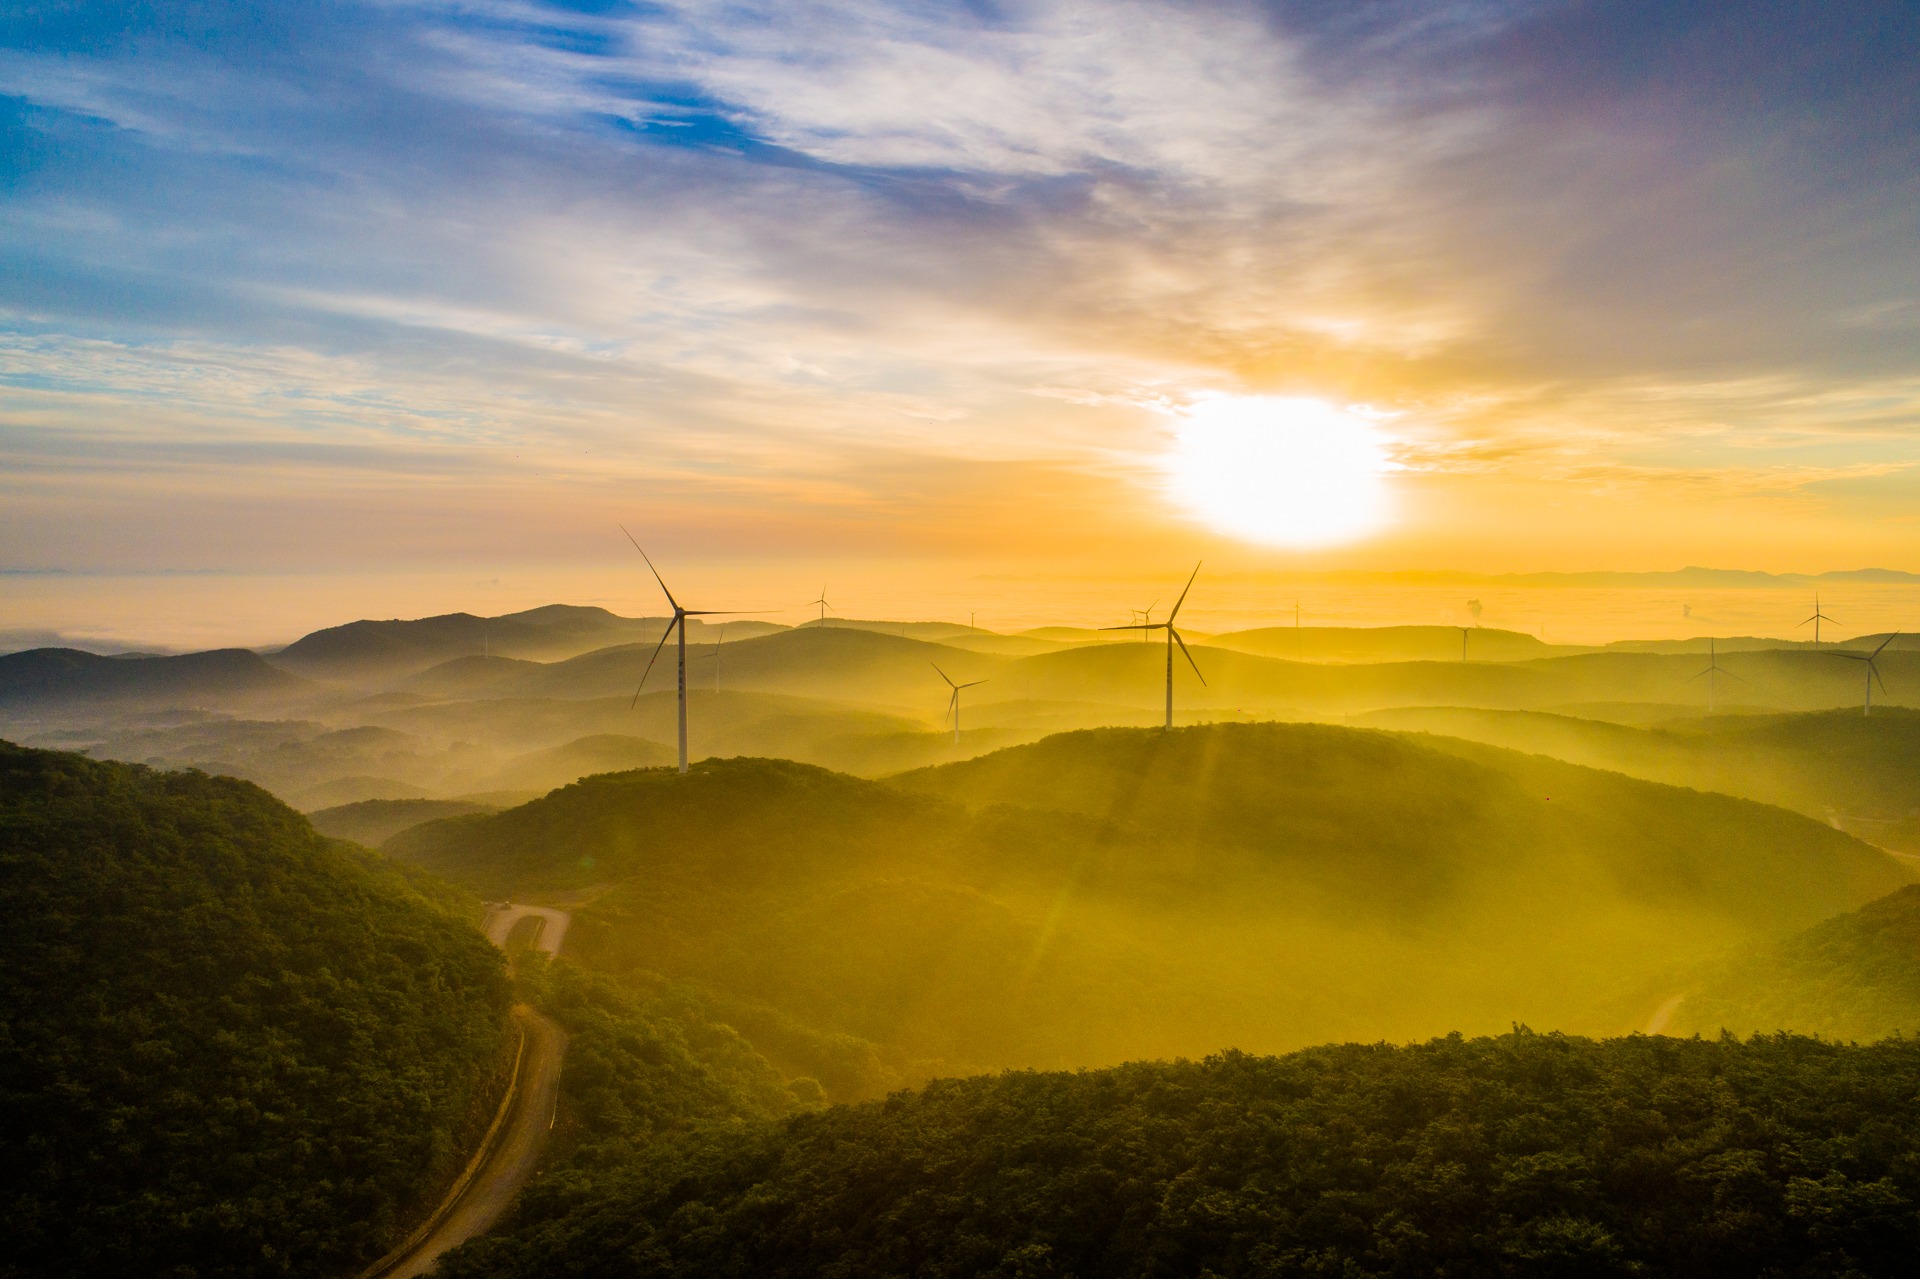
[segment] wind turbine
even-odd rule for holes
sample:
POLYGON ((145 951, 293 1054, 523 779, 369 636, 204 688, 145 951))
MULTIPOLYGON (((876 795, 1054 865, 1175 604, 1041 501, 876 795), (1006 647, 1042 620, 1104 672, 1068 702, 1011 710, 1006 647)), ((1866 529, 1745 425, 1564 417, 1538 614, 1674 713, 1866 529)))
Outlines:
POLYGON ((723 623, 720 627, 714 650, 715 661, 714 690, 716 694, 720 692, 721 684, 721 647, 724 643, 724 635, 726 627, 731 623, 723 623))
POLYGON ((620 525, 622 531, 642 556, 673 609, 673 616, 649 660, 630 704, 630 710, 635 705, 653 666, 668 638, 678 632, 678 767, 681 774, 688 773, 687 669, 685 619, 694 616, 729 615, 740 611, 692 610, 683 608, 673 596, 644 550, 630 532, 620 525))
POLYGON ((1818 647, 1820 640, 1820 625, 1821 621, 1835 622, 1836 620, 1824 614, 1821 608, 1819 597, 1816 592, 1814 614, 1798 625, 1803 626, 1809 623, 1814 624, 1814 645, 1818 647))
POLYGON ((960 691, 989 681, 984 679, 957 684, 936 664, 930 663, 952 690, 947 712, 952 717, 955 746, 960 743, 960 691))
POLYGON ((818 620, 823 623, 825 613, 831 606, 825 596, 826 583, 823 583, 819 597, 814 601, 808 602, 808 606, 817 605, 820 610, 818 620))
POLYGON ((1130 614, 1136 618, 1143 626, 1142 643, 1149 642, 1149 637, 1146 633, 1145 626, 1151 623, 1151 613, 1154 607, 1157 607, 1157 599, 1144 610, 1129 610, 1130 614))
POLYGON ((1205 679, 1173 624, 1200 568, 1198 563, 1165 621, 1158 623, 1146 622, 1132 625, 1101 628, 1105 630, 1139 629, 1146 633, 1159 628, 1167 633, 1165 720, 1164 728, 1170 730, 1173 724, 1173 648, 1176 643, 1202 684, 1206 685, 1205 679))
POLYGON ((1827 651, 1844 658, 1863 661, 1865 668, 1865 696, 1863 704, 1863 716, 1871 716, 1871 696, 1874 684, 1879 683, 1884 694, 1885 687, 1877 669, 1877 658, 1900 632, 1893 632, 1870 654, 1862 654, 1839 649, 1827 651))
POLYGON ((1464 664, 1468 659, 1468 645, 1471 628, 1463 626, 1456 628, 1461 631, 1462 637, 1462 654, 1461 659, 1464 664))
POLYGON ((1710 662, 1708 667, 1688 679, 1689 683, 1704 677, 1707 681, 1707 708, 1710 715, 1715 712, 1715 677, 1721 675, 1743 682, 1748 682, 1717 663, 1717 641, 1710 637, 1710 662))

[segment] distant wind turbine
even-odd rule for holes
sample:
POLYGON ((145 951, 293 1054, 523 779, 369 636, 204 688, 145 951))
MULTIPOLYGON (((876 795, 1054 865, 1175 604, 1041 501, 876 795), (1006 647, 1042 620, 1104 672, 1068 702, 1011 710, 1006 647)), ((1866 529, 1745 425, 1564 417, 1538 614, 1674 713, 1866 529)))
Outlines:
POLYGON ((1688 679, 1689 683, 1702 678, 1707 678, 1707 707, 1709 715, 1715 713, 1715 681, 1718 676, 1723 676, 1743 683, 1747 681, 1718 664, 1716 640, 1710 637, 1710 659, 1709 666, 1688 679))
POLYGON ((1463 626, 1458 628, 1462 634, 1462 654, 1461 659, 1464 664, 1468 659, 1468 645, 1471 628, 1463 626))
POLYGON ((630 704, 630 709, 635 705, 655 662, 669 637, 678 633, 678 765, 680 774, 689 772, 688 750, 687 669, 685 620, 693 616, 729 615, 740 611, 692 610, 683 608, 673 596, 642 547, 624 527, 619 527, 642 556, 673 609, 673 616, 649 660, 630 704))
POLYGON ((1822 610, 1818 593, 1816 593, 1814 614, 1797 625, 1804 626, 1810 623, 1814 626, 1814 632, 1813 643, 1817 648, 1820 643, 1820 625, 1821 621, 1832 622, 1837 621, 1824 614, 1822 610))
POLYGON ((1207 683, 1175 627, 1178 612, 1191 588, 1200 568, 1198 563, 1165 621, 1161 623, 1147 622, 1125 626, 1107 627, 1102 630, 1138 629, 1147 632, 1158 629, 1164 630, 1167 635, 1165 715, 1165 728, 1171 730, 1173 723, 1173 649, 1176 643, 1203 685, 1207 683))
POLYGON ((725 628, 731 623, 722 623, 720 627, 714 650, 715 661, 714 684, 714 690, 717 694, 721 687, 721 648, 724 643, 725 628))
POLYGON ((1149 642, 1150 638, 1145 628, 1151 624, 1151 613, 1157 605, 1157 599, 1145 609, 1139 610, 1129 610, 1130 614, 1137 619, 1143 628, 1142 643, 1149 642))
POLYGON ((947 712, 952 718, 955 746, 960 743, 961 690, 989 682, 985 679, 956 684, 937 664, 930 663, 952 690, 947 712))
POLYGON ((814 601, 808 602, 808 606, 818 605, 820 611, 818 620, 823 622, 825 613, 831 606, 825 596, 826 583, 823 583, 819 597, 814 601))
POLYGON ((1871 697, 1874 685, 1878 682, 1884 694, 1885 687, 1877 668, 1877 658, 1901 632, 1893 632, 1870 654, 1863 654, 1838 649, 1829 651, 1834 655, 1849 659, 1863 661, 1865 668, 1865 695, 1863 703, 1863 716, 1871 716, 1871 697))

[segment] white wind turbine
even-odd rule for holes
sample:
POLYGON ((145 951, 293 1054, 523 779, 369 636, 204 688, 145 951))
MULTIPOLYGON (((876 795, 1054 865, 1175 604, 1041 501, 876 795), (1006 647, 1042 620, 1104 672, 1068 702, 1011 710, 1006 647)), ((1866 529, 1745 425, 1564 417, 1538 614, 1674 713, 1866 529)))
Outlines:
POLYGON ((1176 617, 1201 567, 1197 565, 1165 621, 1158 623, 1147 622, 1125 626, 1106 627, 1102 630, 1138 629, 1147 632, 1158 629, 1166 631, 1167 636, 1165 714, 1165 730, 1173 728, 1173 648, 1176 643, 1203 685, 1207 683, 1175 627, 1176 617))
POLYGON ((806 606, 819 606, 819 613, 818 620, 823 623, 825 613, 831 606, 825 595, 826 584, 824 582, 819 596, 815 601, 808 601, 806 606))
POLYGON ((1803 626, 1811 623, 1814 627, 1813 643, 1817 649, 1820 642, 1820 625, 1821 621, 1832 622, 1837 621, 1824 614, 1822 610, 1818 593, 1816 593, 1814 614, 1798 625, 1803 626))
POLYGON ((1879 683, 1884 694, 1885 687, 1877 668, 1877 658, 1900 633, 1896 631, 1888 635, 1871 654, 1863 654, 1837 649, 1828 651, 1837 656, 1863 662, 1865 670, 1865 695, 1863 703, 1863 716, 1871 716, 1871 696, 1875 683, 1879 683))
POLYGON ((1132 615, 1143 628, 1142 643, 1151 641, 1145 630, 1151 625, 1151 613, 1157 605, 1157 599, 1144 610, 1129 610, 1131 617, 1132 615))
POLYGON ((952 690, 947 710, 952 720, 955 746, 961 742, 961 700, 960 696, 961 690, 988 682, 987 678, 963 683, 956 683, 936 664, 930 663, 952 690))
POLYGON ((1722 675, 1740 682, 1747 682, 1719 664, 1717 660, 1717 641, 1710 637, 1710 661, 1709 666, 1688 679, 1689 683, 1702 678, 1707 678, 1707 709, 1709 714, 1715 713, 1715 678, 1722 675))
POLYGON ((730 615, 741 611, 691 610, 683 608, 673 596, 642 547, 624 527, 619 527, 642 556, 673 609, 673 616, 649 660, 630 704, 630 709, 635 706, 652 668, 668 638, 678 633, 678 769, 683 775, 689 771, 688 748, 688 703, 686 637, 685 618, 697 616, 730 615))

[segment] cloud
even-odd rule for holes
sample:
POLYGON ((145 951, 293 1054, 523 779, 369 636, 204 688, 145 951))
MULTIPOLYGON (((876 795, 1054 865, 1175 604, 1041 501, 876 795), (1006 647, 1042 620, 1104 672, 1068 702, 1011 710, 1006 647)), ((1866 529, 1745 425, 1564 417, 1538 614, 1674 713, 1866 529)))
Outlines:
POLYGON ((902 474, 936 476, 960 459, 1123 485, 1166 439, 1147 402, 1221 389, 1314 395, 1394 409, 1403 453, 1427 473, 1570 484, 1612 465, 1759 477, 1908 464, 1918 396, 1912 344, 1920 318, 1920 24, 1883 6, 1766 3, 1739 13, 1639 3, 1200 3, 1064 0, 954 6, 849 0, 582 6, 486 2, 208 5, 165 17, 137 6, 68 6, 0 19, 0 326, 0 420, 10 466, 83 478, 119 464, 170 474, 440 475, 453 488, 531 468, 565 494, 586 463, 609 477, 667 476, 720 506, 749 499, 827 526, 830 506, 894 511, 902 474))

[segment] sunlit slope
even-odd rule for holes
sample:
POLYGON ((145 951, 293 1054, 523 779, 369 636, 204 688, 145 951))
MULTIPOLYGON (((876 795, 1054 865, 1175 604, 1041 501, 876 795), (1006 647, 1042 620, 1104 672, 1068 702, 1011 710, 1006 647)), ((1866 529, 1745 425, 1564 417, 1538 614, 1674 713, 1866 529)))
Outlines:
POLYGON ((1851 710, 1693 719, 1658 728, 1641 729, 1551 714, 1457 708, 1411 708, 1370 713, 1359 722, 1380 727, 1422 731, 1535 753, 1669 783, 1753 798, 1851 825, 1878 842, 1905 848, 1909 827, 1903 820, 1920 805, 1920 712, 1885 707, 1869 718, 1851 710))
POLYGON ((575 953, 615 974, 640 970, 693 980, 826 1034, 852 1035, 885 1049, 899 1070, 1091 1063, 1143 1056, 1502 1027, 1517 1019, 1538 1026, 1611 1028, 1601 1004, 1720 950, 1800 928, 1907 883, 1900 864, 1841 833, 1785 811, 1516 755, 1473 762, 1398 735, 1306 724, 1080 732, 878 784, 774 760, 708 760, 684 778, 664 770, 592 778, 506 814, 422 825, 386 848, 492 896, 597 888, 603 894, 576 915, 575 953))
POLYGON ((661 766, 677 760, 675 749, 662 743, 637 736, 618 734, 594 734, 554 747, 513 758, 477 786, 476 790, 511 790, 546 791, 568 784, 586 775, 661 766))
POLYGON ((1714 1035, 1725 1029, 1744 1035, 1785 1029, 1840 1039, 1874 1040, 1891 1035, 1920 1033, 1920 886, 1911 886, 1793 936, 1712 968, 1692 979, 1669 1023, 1669 1032, 1714 1035))
POLYGON ((1590 877, 1595 888, 1661 908, 1701 909, 1771 928, 1817 919, 1910 879, 1899 864, 1858 841, 1793 814, 1740 800, 1654 785, 1540 758, 1483 748, 1473 760, 1442 761, 1443 752, 1403 736, 1305 724, 1225 724, 1171 733, 1105 730, 1069 734, 893 780, 904 788, 980 806, 1008 804, 1069 811, 1149 832, 1176 847, 1191 843, 1256 850, 1267 864, 1295 863, 1360 900, 1423 902, 1484 888, 1478 877, 1590 877))
POLYGON ((458 1168, 464 1148, 484 1129, 501 1068, 507 991, 497 954, 454 908, 425 898, 389 866, 340 851, 288 808, 246 783, 0 746, 0 1018, 0 1126, 8 1136, 0 1189, 7 1227, 0 1270, 20 1276, 350 1274, 383 1251, 458 1168))

